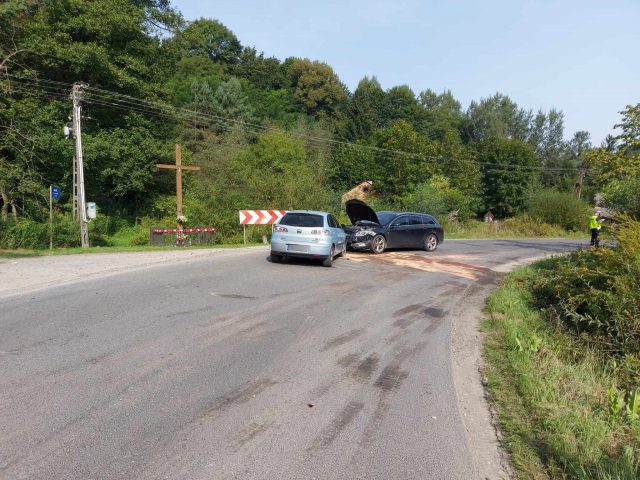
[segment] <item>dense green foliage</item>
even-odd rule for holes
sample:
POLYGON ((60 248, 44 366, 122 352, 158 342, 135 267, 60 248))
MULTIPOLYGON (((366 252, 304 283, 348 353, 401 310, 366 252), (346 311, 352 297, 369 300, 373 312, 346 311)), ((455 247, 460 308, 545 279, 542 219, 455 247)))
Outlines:
POLYGON ((533 192, 530 197, 528 211, 530 216, 538 220, 552 225, 556 225, 571 231, 580 231, 584 230, 585 218, 589 218, 590 210, 586 203, 578 199, 574 194, 557 190, 547 189, 533 192))
POLYGON ((577 333, 579 338, 588 345, 594 346, 606 356, 616 358, 616 365, 625 388, 640 389, 640 287, 640 222, 628 220, 620 225, 616 234, 617 247, 597 250, 577 252, 560 261, 550 270, 532 280, 531 284, 538 306, 546 308, 550 315, 577 333))
MULTIPOLYGON (((591 149, 588 132, 578 132, 565 143, 562 111, 532 113, 499 93, 472 103, 465 111, 450 91, 438 93, 428 89, 417 94, 404 84, 384 90, 375 77, 365 77, 351 93, 328 64, 304 58, 275 59, 246 46, 219 20, 201 18, 189 23, 165 0, 9 0, 0 4, 0 218, 4 239, 23 221, 39 225, 46 221, 49 184, 62 186, 62 200, 56 206, 61 228, 69 221, 73 143, 60 133, 70 114, 69 89, 74 82, 87 82, 83 97, 83 138, 88 200, 98 202, 101 213, 119 228, 175 222, 173 176, 156 170, 153 164, 172 162, 175 142, 184 145, 184 163, 199 163, 203 171, 185 175, 185 213, 191 225, 214 225, 223 239, 238 240, 241 231, 236 218, 238 208, 310 208, 340 210, 340 196, 359 182, 370 179, 381 194, 380 207, 419 209, 442 216, 457 209, 461 219, 472 218, 490 209, 499 217, 517 216, 529 209, 529 199, 544 187, 569 192, 582 166, 589 167, 584 198, 600 191, 611 205, 638 216, 638 107, 630 106, 623 113, 620 137, 599 149, 591 149)), ((39 246, 42 241, 19 240, 3 240, 1 245, 39 246)), ((564 216, 557 220, 566 228, 571 222, 564 216)), ((542 220, 556 222, 556 217, 546 215, 542 220)))
MULTIPOLYGON (((550 259, 511 274, 500 288, 492 294, 487 303, 489 318, 482 326, 486 336, 484 372, 491 400, 496 411, 504 444, 509 451, 517 479, 634 480, 640 476, 640 392, 626 381, 631 375, 621 375, 619 363, 611 360, 608 343, 600 344, 598 334, 590 339, 586 336, 576 337, 573 320, 557 321, 548 313, 563 302, 572 302, 573 294, 589 295, 587 286, 581 280, 574 292, 566 289, 584 258, 550 259), (554 290, 561 295, 552 297, 546 311, 539 308, 529 286, 548 277, 551 285, 562 273, 562 287, 554 290)), ((627 364, 638 378, 640 366, 627 364)), ((629 252, 609 252, 624 258, 629 252)), ((618 290, 610 298, 622 293, 618 290)))

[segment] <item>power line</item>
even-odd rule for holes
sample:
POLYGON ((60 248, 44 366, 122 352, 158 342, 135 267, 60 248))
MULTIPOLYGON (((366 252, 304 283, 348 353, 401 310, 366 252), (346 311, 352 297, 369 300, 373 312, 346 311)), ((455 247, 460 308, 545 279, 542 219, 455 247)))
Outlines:
MULTIPOLYGON (((145 115, 157 116, 184 121, 194 121, 196 125, 212 123, 222 123, 228 125, 238 125, 253 133, 280 132, 282 129, 192 110, 181 107, 176 107, 161 101, 150 101, 111 91, 92 87, 86 87, 87 94, 84 101, 88 103, 125 110, 145 115)), ((450 157, 425 155, 378 147, 322 137, 307 135, 289 131, 288 135, 305 140, 318 146, 328 144, 375 152, 388 158, 401 157, 434 162, 444 162, 463 164, 471 164, 483 167, 491 167, 503 169, 517 169, 533 171, 562 172, 575 172, 574 168, 549 167, 485 162, 469 159, 458 159, 450 157)), ((64 94, 57 89, 64 87, 71 88, 72 84, 54 81, 36 79, 9 74, 5 75, 26 83, 29 87, 40 88, 50 91, 52 95, 58 98, 69 98, 68 94, 64 94), (39 83, 47 83, 52 85, 43 85, 39 83)))

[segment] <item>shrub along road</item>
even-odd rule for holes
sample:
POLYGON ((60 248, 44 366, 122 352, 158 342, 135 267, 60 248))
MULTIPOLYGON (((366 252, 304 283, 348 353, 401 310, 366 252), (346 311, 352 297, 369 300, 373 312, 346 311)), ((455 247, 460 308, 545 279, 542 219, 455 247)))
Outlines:
MULTIPOLYGON (((173 262, 21 294, 5 292, 0 305, 0 478, 22 479, 85 478, 482 478, 503 475, 489 424, 484 405, 469 400, 478 395, 476 326, 485 292, 495 284, 500 272, 531 257, 570 250, 586 243, 573 240, 467 240, 446 242, 434 253, 397 251, 378 256, 352 253, 329 269, 305 261, 269 264, 267 249, 257 248, 199 256, 187 262, 173 262)), ((103 260, 110 255, 87 256, 87 262, 103 260)))

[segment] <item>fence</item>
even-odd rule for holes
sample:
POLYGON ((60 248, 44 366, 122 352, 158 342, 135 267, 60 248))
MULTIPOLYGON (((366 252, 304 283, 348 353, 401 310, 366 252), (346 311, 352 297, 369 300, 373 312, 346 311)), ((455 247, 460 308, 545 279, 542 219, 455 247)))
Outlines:
POLYGON ((202 228, 185 228, 181 230, 177 229, 157 228, 151 228, 150 233, 150 245, 155 246, 180 246, 203 245, 209 245, 214 243, 214 236, 216 229, 209 227, 202 228))

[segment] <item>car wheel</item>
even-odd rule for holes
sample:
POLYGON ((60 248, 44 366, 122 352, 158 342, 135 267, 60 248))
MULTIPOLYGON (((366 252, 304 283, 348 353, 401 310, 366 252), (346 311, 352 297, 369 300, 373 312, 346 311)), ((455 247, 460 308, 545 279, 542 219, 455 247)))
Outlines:
POLYGON ((335 254, 335 247, 332 247, 329 257, 323 259, 322 264, 325 267, 332 267, 335 254))
POLYGON ((387 244, 385 237, 382 235, 377 235, 372 239, 371 244, 371 248, 374 254, 380 254, 384 252, 386 248, 387 244))
POLYGON ((424 250, 428 251, 429 252, 436 250, 438 243, 437 237, 433 234, 429 234, 426 238, 424 244, 424 250))
POLYGON ((275 254, 271 253, 270 258, 271 263, 281 263, 282 259, 282 256, 275 254))

